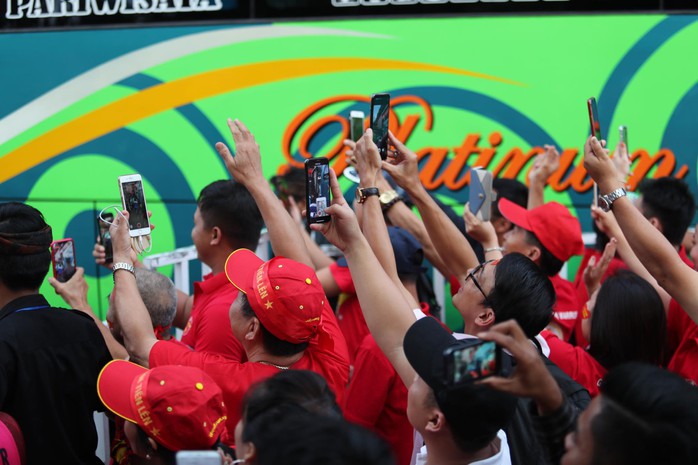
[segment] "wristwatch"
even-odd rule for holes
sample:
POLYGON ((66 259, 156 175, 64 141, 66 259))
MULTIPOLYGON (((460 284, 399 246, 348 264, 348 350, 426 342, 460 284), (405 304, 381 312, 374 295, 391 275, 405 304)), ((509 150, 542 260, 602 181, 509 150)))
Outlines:
POLYGON ((380 194, 379 200, 382 206, 382 210, 385 212, 396 203, 402 200, 402 197, 394 190, 389 190, 380 194))
POLYGON ((605 212, 610 211, 613 203, 620 198, 627 195, 626 189, 621 187, 615 190, 608 194, 604 195, 600 195, 598 198, 598 206, 605 212))
POLYGON ((357 199, 358 203, 362 204, 366 201, 368 197, 373 196, 379 196, 381 191, 376 187, 370 187, 366 188, 357 188, 355 196, 357 199))
POLYGON ((135 269, 133 265, 128 263, 122 262, 118 262, 113 264, 112 269, 114 276, 117 270, 123 270, 127 271, 135 276, 135 269))

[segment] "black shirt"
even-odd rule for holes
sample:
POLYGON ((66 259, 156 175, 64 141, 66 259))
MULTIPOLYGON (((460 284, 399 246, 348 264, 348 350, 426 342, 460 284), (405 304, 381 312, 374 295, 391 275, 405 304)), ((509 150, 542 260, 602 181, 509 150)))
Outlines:
POLYGON ((102 336, 93 319, 79 311, 52 308, 42 295, 34 294, 13 300, 0 310, 0 410, 7 412, 17 420, 25 438, 28 465, 67 464, 102 464, 95 454, 97 438, 93 417, 93 410, 104 410, 96 391, 97 378, 101 369, 111 358, 102 336))

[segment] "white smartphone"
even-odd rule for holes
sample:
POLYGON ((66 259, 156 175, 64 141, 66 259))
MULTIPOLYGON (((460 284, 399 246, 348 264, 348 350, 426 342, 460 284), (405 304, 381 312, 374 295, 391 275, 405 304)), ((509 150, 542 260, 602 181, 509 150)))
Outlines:
POLYGON ((356 142, 361 138, 364 132, 364 122, 365 116, 364 112, 360 111, 350 111, 350 131, 351 139, 356 142))
POLYGON ((142 178, 138 173, 132 175, 120 176, 118 179, 123 208, 129 212, 129 218, 130 236, 133 237, 141 236, 150 234, 151 230, 147 212, 148 212, 143 189, 142 178))
POLYGON ((201 450, 199 451, 180 451, 176 453, 176 465, 221 465, 222 463, 221 457, 217 451, 209 450, 201 450))

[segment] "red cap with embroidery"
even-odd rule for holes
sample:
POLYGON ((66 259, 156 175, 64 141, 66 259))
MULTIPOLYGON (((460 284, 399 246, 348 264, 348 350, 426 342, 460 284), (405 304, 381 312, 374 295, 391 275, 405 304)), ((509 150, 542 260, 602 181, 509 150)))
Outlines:
POLYGON ((248 249, 239 249, 230 254, 226 262, 225 271, 231 283, 248 297, 250 304, 261 324, 275 336, 288 342, 295 343, 307 342, 316 335, 320 324, 323 308, 327 303, 326 295, 313 269, 296 261, 282 257, 277 257, 265 262, 248 249))
POLYGON ((549 252, 558 259, 565 262, 572 256, 584 253, 584 246, 580 224, 577 218, 573 216, 565 206, 556 202, 549 202, 530 210, 524 208, 502 197, 498 204, 501 215, 514 224, 532 233, 549 252))
POLYGON ((123 360, 110 361, 102 370, 97 381, 97 389, 101 400, 108 409, 117 415, 138 425, 151 438, 171 451, 210 449, 221 436, 227 437, 226 430, 227 411, 223 399, 221 389, 211 378, 198 368, 182 366, 161 366, 149 370, 139 365, 123 360))

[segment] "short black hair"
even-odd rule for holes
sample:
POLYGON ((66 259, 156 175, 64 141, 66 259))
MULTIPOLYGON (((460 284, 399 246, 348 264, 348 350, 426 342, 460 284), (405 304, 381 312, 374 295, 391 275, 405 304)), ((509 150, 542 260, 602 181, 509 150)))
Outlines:
POLYGON ((492 186, 493 190, 497 192, 497 201, 492 203, 492 215, 493 219, 502 217, 498 207, 498 203, 501 198, 505 198, 522 207, 527 209, 528 195, 528 187, 521 182, 515 179, 497 177, 493 179, 492 186))
MULTIPOLYGON (((260 326, 262 334, 262 339, 265 350, 269 353, 276 356, 288 356, 297 354, 305 350, 308 346, 309 342, 294 343, 286 341, 272 334, 260 321, 260 326)), ((242 293, 239 293, 242 305, 241 308, 242 313, 246 318, 257 317, 256 314, 252 308, 246 295, 242 293)))
POLYGON ((508 253, 497 263, 495 270, 495 283, 487 298, 495 314, 495 321, 499 323, 511 319, 515 320, 529 338, 534 337, 548 325, 552 317, 556 297, 554 288, 550 280, 542 270, 532 261, 520 253, 508 253))
POLYGON ((670 177, 646 178, 638 185, 638 189, 642 195, 642 202, 643 212, 646 218, 656 217, 661 222, 663 234, 671 244, 677 246, 681 244, 686 232, 692 221, 695 214, 695 199, 689 188, 688 184, 682 180, 670 177))
POLYGON ((680 377, 655 366, 635 362, 618 366, 607 374, 600 387, 602 407, 599 414, 591 420, 591 429, 594 440, 594 454, 593 463, 599 465, 652 465, 660 463, 666 465, 683 465, 698 462, 698 390, 680 377))
POLYGON ((295 465, 395 465, 395 458, 387 443, 371 432, 357 425, 349 423, 344 420, 290 410, 285 413, 268 419, 261 435, 254 442, 257 453, 256 463, 260 465, 275 465, 289 462, 290 457, 295 465))
POLYGON ((245 186, 232 180, 220 180, 207 185, 200 193, 197 203, 205 228, 210 229, 214 227, 220 228, 223 234, 233 248, 246 248, 254 251, 258 245, 263 223, 263 219, 254 199, 245 186))
POLYGON ((539 248, 541 253, 538 265, 547 276, 554 276, 558 274, 565 263, 553 255, 538 239, 533 233, 522 228, 525 232, 525 240, 531 245, 539 248))
POLYGON ((243 440, 253 442, 260 433, 259 429, 265 422, 256 420, 283 406, 295 406, 301 411, 334 418, 342 418, 342 413, 334 394, 323 377, 316 373, 306 370, 287 370, 278 373, 253 385, 245 394, 242 405, 243 409, 243 440))
POLYGON ((627 270, 620 270, 617 274, 605 280, 598 293, 591 323, 589 353, 608 370, 624 362, 637 361, 658 365, 663 364, 666 329, 666 316, 663 304, 657 292, 649 283, 639 276, 627 270))
POLYGON ((52 241, 52 234, 41 212, 35 208, 20 202, 0 203, 0 236, 14 245, 0 248, 0 281, 12 291, 25 290, 38 290, 49 271, 51 260, 50 245, 52 241), (25 246, 22 253, 11 248, 21 246, 25 246), (26 250, 29 243, 32 250, 26 250))

